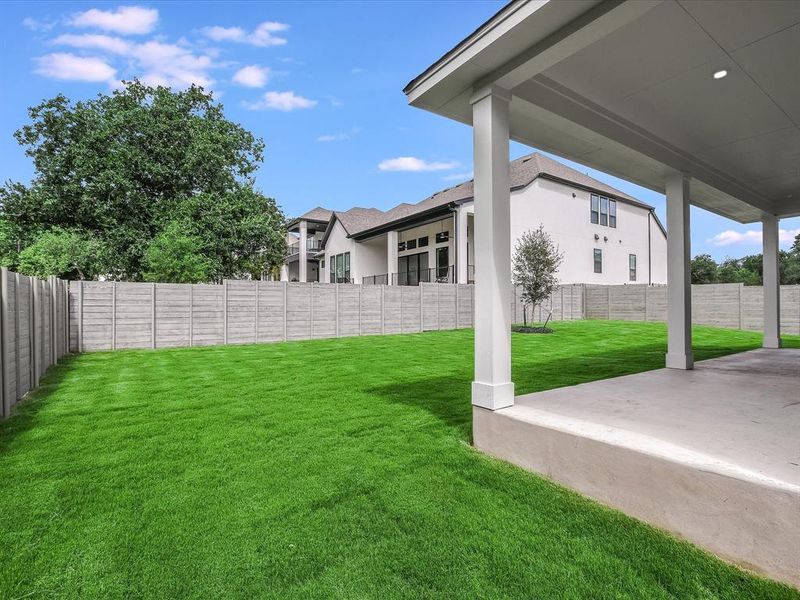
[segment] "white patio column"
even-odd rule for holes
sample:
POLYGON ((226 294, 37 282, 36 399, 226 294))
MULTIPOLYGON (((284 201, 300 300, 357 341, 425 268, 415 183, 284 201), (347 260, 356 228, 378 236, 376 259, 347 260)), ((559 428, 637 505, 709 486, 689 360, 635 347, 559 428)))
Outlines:
POLYGON ((281 266, 280 273, 280 281, 284 281, 285 282, 289 280, 289 271, 288 266, 289 265, 285 264, 281 266))
POLYGON ((468 283, 468 214, 466 206, 462 205, 457 208, 456 219, 456 282, 460 284, 464 284, 468 283))
POLYGON ((476 280, 474 292, 475 300, 475 371, 472 386, 472 405, 493 410, 514 405, 514 386, 511 380, 511 301, 510 192, 509 165, 509 103, 512 96, 505 90, 494 85, 476 91, 471 100, 473 113, 474 175, 474 236, 476 280))
POLYGON ((765 214, 762 219, 763 268, 764 318, 764 329, 763 348, 781 348, 780 329, 780 298, 779 253, 779 220, 776 216, 765 214))
POLYGON ((398 231, 389 231, 387 234, 387 285, 393 285, 393 273, 397 272, 398 266, 398 231))
POLYGON ((300 282, 307 282, 307 222, 303 220, 299 224, 299 231, 300 235, 299 246, 299 251, 298 278, 300 282))
POLYGON ((668 352, 666 358, 666 367, 676 369, 693 369, 691 318, 690 230, 689 176, 675 171, 666 177, 667 237, 668 328, 668 352))

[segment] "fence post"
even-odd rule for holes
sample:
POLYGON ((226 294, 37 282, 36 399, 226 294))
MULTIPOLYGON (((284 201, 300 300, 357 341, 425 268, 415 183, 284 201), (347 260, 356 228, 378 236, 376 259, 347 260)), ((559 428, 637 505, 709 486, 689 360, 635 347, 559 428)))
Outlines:
POLYGON ((189 284, 189 347, 193 347, 193 298, 193 294, 194 284, 189 284))
POLYGON ((283 335, 284 341, 287 341, 287 313, 288 285, 288 281, 284 281, 283 284, 283 335))
POLYGON ((40 293, 39 287, 40 281, 37 279, 31 278, 31 285, 32 313, 31 326, 33 334, 31 337, 31 353, 33 358, 32 373, 32 388, 37 387, 39 382, 40 374, 40 350, 39 346, 38 331, 41 326, 41 316, 40 293))
POLYGON ((151 292, 151 348, 154 349, 156 348, 156 283, 152 283, 151 292))
POLYGON ((610 292, 611 286, 607 284, 606 288, 607 292, 607 320, 610 320, 610 316, 611 312, 610 309, 611 305, 610 298, 610 292))
MULTIPOLYGON (((442 328, 442 296, 440 292, 442 291, 441 286, 436 286, 436 330, 441 332, 442 328)), ((458 329, 458 285, 456 282, 456 319, 455 317, 456 325, 456 329, 458 329)))
POLYGON ((335 334, 338 339, 339 336, 339 285, 338 281, 335 285, 335 334))
POLYGON ((55 284, 54 283, 55 276, 48 277, 49 289, 49 309, 50 328, 48 332, 50 341, 50 364, 55 364, 57 360, 56 355, 56 341, 54 337, 55 327, 56 329, 54 314, 56 303, 56 295, 54 291, 55 284))
POLYGON ((424 318, 423 291, 423 287, 421 283, 419 285, 419 295, 420 315, 420 319, 419 332, 423 332, 424 328, 423 324, 424 318))
POLYGON ((255 313, 254 317, 255 331, 254 337, 256 345, 259 343, 259 291, 260 283, 259 279, 254 281, 255 287, 255 313))
POLYGON ((78 324, 77 338, 78 352, 82 353, 84 348, 83 337, 83 309, 84 281, 80 280, 78 288, 78 306, 77 308, 78 324))
POLYGON ((310 308, 309 312, 310 324, 310 339, 314 339, 314 284, 312 281, 310 284, 310 308))
POLYGON ((11 405, 9 383, 7 375, 7 368, 8 362, 7 358, 8 330, 8 269, 4 267, 0 269, 0 381, 2 390, 0 393, 0 414, 4 417, 9 415, 11 405))
POLYGON ((117 296, 117 283, 115 280, 112 284, 112 308, 111 339, 111 349, 116 351, 116 318, 117 296))
POLYGON ((385 334, 385 301, 384 303, 385 286, 381 285, 380 307, 381 311, 381 334, 385 334))
POLYGON ((738 286, 739 287, 738 292, 738 314, 739 330, 742 330, 743 326, 743 305, 742 307, 743 300, 742 295, 744 283, 739 283, 738 286))
POLYGON ((21 309, 20 308, 20 296, 19 289, 20 275, 15 272, 15 315, 14 342, 15 365, 16 369, 15 376, 16 387, 15 391, 14 402, 19 399, 20 379, 20 347, 19 349, 20 337, 19 325, 21 309))
POLYGON ((62 356, 69 353, 68 325, 69 315, 69 294, 67 282, 61 279, 57 280, 59 288, 63 289, 62 300, 62 310, 63 314, 62 319, 64 326, 64 336, 62 336, 62 356))
POLYGON ((362 334, 362 294, 363 284, 357 286, 358 294, 358 316, 359 320, 358 329, 358 335, 361 336, 362 334))
POLYGON ((226 345, 228 344, 228 280, 223 278, 223 344, 226 345))

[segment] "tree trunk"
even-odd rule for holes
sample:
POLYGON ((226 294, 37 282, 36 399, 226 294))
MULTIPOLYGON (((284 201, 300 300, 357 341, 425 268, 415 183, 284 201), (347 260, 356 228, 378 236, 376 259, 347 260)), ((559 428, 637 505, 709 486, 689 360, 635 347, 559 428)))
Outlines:
POLYGON ((524 326, 527 327, 527 304, 523 304, 523 318, 524 326))

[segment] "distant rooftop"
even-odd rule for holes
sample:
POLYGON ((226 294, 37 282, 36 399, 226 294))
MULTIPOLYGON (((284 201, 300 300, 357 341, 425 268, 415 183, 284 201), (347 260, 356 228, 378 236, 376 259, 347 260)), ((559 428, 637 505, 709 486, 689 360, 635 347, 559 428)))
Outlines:
MULTIPOLYGON (((416 204, 402 203, 384 212, 377 209, 354 208, 344 212, 334 212, 350 237, 356 236, 413 218, 420 214, 440 208, 452 203, 461 203, 474 199, 473 181, 469 180, 438 192, 416 204)), ((577 186, 609 196, 621 201, 651 210, 654 208, 613 187, 539 153, 533 153, 510 162, 510 176, 511 190, 522 189, 541 176, 577 186)))

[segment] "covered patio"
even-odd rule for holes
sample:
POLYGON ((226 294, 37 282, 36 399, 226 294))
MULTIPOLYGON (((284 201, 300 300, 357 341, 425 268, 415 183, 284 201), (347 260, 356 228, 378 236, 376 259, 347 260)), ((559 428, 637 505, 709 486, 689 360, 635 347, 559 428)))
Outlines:
POLYGON ((475 446, 546 475, 622 510, 670 530, 740 564, 800 586, 798 455, 800 355, 780 348, 779 219, 800 215, 800 87, 795 64, 800 51, 800 4, 795 2, 573 1, 525 0, 509 4, 405 87, 411 105, 472 125, 474 133, 475 212, 475 369, 472 390, 475 446), (668 346, 664 370, 515 399, 511 371, 509 139, 546 150, 667 195, 668 262, 668 346), (761 222, 763 234, 764 347, 772 351, 695 365, 692 350, 690 264, 690 203, 742 223, 761 222), (546 430, 558 430, 568 421, 574 428, 556 435, 546 430), (754 413, 771 415, 764 424, 754 413), (633 396, 646 404, 631 404, 633 396))

